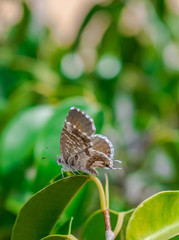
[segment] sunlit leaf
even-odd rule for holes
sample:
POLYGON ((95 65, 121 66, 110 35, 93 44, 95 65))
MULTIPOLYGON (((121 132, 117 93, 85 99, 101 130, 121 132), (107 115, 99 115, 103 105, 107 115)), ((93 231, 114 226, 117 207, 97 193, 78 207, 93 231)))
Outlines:
POLYGON ((179 234, 179 191, 169 191, 167 192, 162 192, 155 195, 149 198, 140 204, 136 209, 132 215, 128 223, 126 239, 129 240, 165 240, 169 239, 174 236, 179 234))

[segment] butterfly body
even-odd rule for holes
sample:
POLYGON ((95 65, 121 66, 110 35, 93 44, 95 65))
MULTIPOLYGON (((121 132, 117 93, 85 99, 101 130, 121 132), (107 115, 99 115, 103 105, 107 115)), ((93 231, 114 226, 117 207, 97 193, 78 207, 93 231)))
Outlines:
POLYGON ((112 143, 108 139, 108 138, 104 136, 99 134, 95 134, 96 129, 95 128, 93 119, 79 109, 74 107, 69 110, 64 126, 62 130, 60 141, 61 157, 57 156, 57 163, 63 165, 62 171, 76 171, 80 170, 87 173, 95 175, 99 174, 95 168, 104 168, 113 169, 113 155, 114 151, 112 143))

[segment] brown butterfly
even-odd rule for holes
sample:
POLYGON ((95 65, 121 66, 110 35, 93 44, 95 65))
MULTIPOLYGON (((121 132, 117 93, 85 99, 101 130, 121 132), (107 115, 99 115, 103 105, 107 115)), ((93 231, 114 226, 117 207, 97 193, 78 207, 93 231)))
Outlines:
POLYGON ((114 168, 113 165, 114 161, 122 162, 118 160, 113 160, 114 150, 112 143, 110 142, 108 138, 104 136, 99 134, 95 134, 96 129, 94 123, 93 119, 89 117, 89 116, 79 109, 74 107, 71 107, 66 118, 62 131, 60 141, 61 157, 57 155, 57 162, 59 165, 63 164, 62 173, 63 177, 63 171, 78 171, 78 170, 95 175, 99 175, 95 168, 116 169, 121 169, 119 168, 114 168))

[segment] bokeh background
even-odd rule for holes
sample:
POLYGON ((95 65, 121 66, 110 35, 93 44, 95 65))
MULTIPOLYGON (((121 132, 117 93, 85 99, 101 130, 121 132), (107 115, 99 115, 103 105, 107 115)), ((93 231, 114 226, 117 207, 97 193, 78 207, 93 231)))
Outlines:
MULTIPOLYGON (((56 163, 55 158, 42 159, 42 157, 55 157, 60 152, 59 143, 60 135, 67 112, 71 106, 79 107, 93 117, 97 128, 97 132, 106 135, 112 142, 115 148, 115 159, 122 160, 122 171, 100 171, 100 179, 104 182, 104 172, 108 173, 110 184, 110 208, 118 211, 125 210, 135 207, 143 200, 155 193, 164 190, 177 190, 179 186, 179 134, 178 130, 179 122, 179 0, 142 1, 90 0, 28 0, 24 1, 8 0, 0 0, 0 7, 0 180, 0 240, 10 239, 12 227, 19 210, 32 195, 45 186, 60 172, 60 167, 56 163)), ((95 210, 99 208, 99 199, 97 190, 93 183, 89 183, 78 195, 62 216, 58 224, 61 234, 66 228, 71 216, 75 216, 73 228, 78 234, 86 218, 95 210)))

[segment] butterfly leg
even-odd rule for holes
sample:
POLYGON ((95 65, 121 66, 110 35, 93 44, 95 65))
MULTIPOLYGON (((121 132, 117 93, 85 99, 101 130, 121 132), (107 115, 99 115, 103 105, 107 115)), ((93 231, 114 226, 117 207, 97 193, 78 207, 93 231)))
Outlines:
POLYGON ((62 179, 64 176, 63 172, 68 172, 68 171, 75 175, 77 175, 73 172, 75 171, 79 172, 75 169, 70 167, 64 166, 66 167, 61 168, 62 179))
POLYGON ((91 167, 92 168, 82 169, 80 170, 84 172, 86 173, 94 175, 98 175, 98 174, 97 170, 91 167))
POLYGON ((69 169, 62 167, 64 168, 61 168, 62 179, 63 177, 64 179, 64 174, 62 173, 69 171, 69 169))
POLYGON ((74 170, 80 175, 81 174, 78 170, 74 170))
POLYGON ((63 175, 64 169, 65 168, 61 168, 62 179, 63 177, 64 179, 64 173, 63 175))
POLYGON ((78 156, 77 155, 73 155, 68 158, 69 171, 71 171, 75 176, 76 174, 72 171, 76 171, 79 175, 80 173, 77 168, 76 168, 74 163, 76 163, 74 162, 78 160, 78 156))
POLYGON ((75 172, 77 172, 79 174, 81 173, 75 168, 73 168, 75 172))

